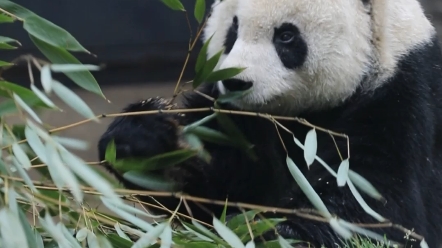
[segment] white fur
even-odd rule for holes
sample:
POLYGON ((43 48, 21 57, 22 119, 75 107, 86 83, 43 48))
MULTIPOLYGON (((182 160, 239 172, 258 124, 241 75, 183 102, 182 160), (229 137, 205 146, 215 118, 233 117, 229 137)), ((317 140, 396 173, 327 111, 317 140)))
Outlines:
MULTIPOLYGON (((335 106, 353 94, 360 83, 364 72, 375 71, 377 76, 366 86, 366 90, 372 90, 382 84, 395 70, 399 58, 418 45, 429 41, 436 31, 425 16, 421 7, 417 0, 372 0, 371 6, 364 6, 361 0, 227 0, 217 0, 213 6, 213 12, 205 28, 204 42, 212 35, 214 36, 208 49, 209 58, 222 49, 226 35, 235 15, 239 18, 238 38, 231 52, 220 60, 217 69, 232 67, 244 67, 248 68, 235 78, 254 82, 252 93, 234 103, 245 109, 294 114, 307 109, 316 109, 335 106), (273 30, 284 22, 290 22, 297 26, 308 47, 307 60, 301 68, 294 70, 285 69, 272 44, 273 30)), ((226 92, 222 83, 217 83, 222 94, 226 92)))

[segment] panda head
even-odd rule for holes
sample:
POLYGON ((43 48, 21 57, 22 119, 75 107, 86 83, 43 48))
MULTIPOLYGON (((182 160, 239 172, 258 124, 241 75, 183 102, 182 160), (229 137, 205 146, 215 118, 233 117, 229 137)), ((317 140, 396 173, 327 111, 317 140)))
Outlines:
POLYGON ((224 48, 224 53, 219 62, 216 69, 232 67, 242 67, 246 69, 232 79, 216 83, 221 94, 232 91, 250 90, 249 94, 232 103, 243 110, 263 111, 270 113, 298 114, 303 111, 322 109, 338 105, 353 94, 357 88, 367 91, 375 89, 392 76, 400 58, 415 47, 430 41, 436 31, 425 16, 418 0, 251 0, 216 0, 212 7, 212 12, 204 31, 204 41, 212 37, 208 50, 209 58, 224 48))

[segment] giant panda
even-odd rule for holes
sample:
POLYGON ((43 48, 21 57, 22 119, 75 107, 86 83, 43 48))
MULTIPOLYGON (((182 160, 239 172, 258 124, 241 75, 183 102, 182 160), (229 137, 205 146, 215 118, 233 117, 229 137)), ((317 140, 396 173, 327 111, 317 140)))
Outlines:
MULTIPOLYGON (((247 111, 302 118, 317 126, 349 136, 350 168, 371 182, 386 201, 377 201, 363 194, 364 199, 374 210, 394 223, 404 226, 425 237, 429 247, 438 247, 442 241, 442 58, 435 30, 417 0, 215 0, 204 31, 203 42, 212 37, 206 56, 211 57, 219 51, 225 49, 216 68, 242 67, 247 69, 232 78, 212 84, 204 84, 199 91, 215 99, 224 94, 246 90, 250 93, 223 105, 224 109, 247 111)), ((289 172, 286 162, 287 153, 299 167, 330 211, 348 221, 356 223, 372 223, 376 221, 362 209, 347 186, 338 188, 336 179, 316 161, 308 167, 304 159, 302 150, 294 144, 292 134, 275 128, 275 124, 258 116, 229 115, 251 144, 256 158, 252 158, 242 150, 231 146, 205 142, 204 146, 212 158, 210 162, 194 157, 173 168, 157 172, 179 186, 179 190, 193 196, 293 209, 313 208, 289 172)), ((211 112, 188 112, 181 114, 135 115, 115 118, 99 141, 99 158, 103 161, 107 144, 113 139, 117 149, 117 158, 137 157, 146 158, 186 146, 180 127, 194 122, 208 116, 211 112)), ((341 242, 341 237, 326 223, 305 220, 291 215, 275 215, 286 217, 286 221, 277 226, 277 232, 284 237, 306 241, 315 246, 334 247, 341 242)), ((341 161, 336 145, 343 152, 348 142, 344 139, 331 139, 328 133, 317 132, 318 155, 336 171, 341 161)), ((166 109, 167 100, 157 97, 130 104, 122 112, 166 109)), ((183 108, 204 108, 213 106, 213 102, 202 94, 192 92, 184 94, 183 108)), ((207 210, 218 216, 222 211, 222 206, 206 204, 204 210, 193 205, 192 214, 196 218, 210 223, 212 217, 207 210)), ((293 121, 281 121, 299 140, 303 140, 310 128, 293 121)), ((389 238, 400 243, 413 244, 413 240, 404 240, 404 233, 390 228, 380 230, 389 238)), ((124 179, 110 164, 107 168, 129 188, 139 189, 140 187, 124 179)), ((169 209, 176 209, 178 198, 156 198, 169 209)), ((205 125, 213 129, 224 131, 214 119, 205 125)), ((228 213, 235 216, 237 209, 232 208, 228 213)))

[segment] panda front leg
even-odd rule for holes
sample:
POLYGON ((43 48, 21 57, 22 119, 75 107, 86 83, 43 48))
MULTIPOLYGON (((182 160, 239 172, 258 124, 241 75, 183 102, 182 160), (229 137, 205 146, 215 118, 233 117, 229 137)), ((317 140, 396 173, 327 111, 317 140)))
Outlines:
MULTIPOLYGON (((109 143, 114 141, 116 149, 116 159, 132 158, 141 159, 145 159, 153 156, 180 149, 179 139, 180 139, 179 127, 186 120, 179 114, 159 113, 153 114, 128 115, 115 118, 101 137, 98 143, 99 160, 104 162, 105 158, 106 149, 109 143)), ((163 110, 167 108, 168 100, 159 97, 155 97, 128 105, 121 113, 163 110)), ((103 166, 120 181, 125 188, 143 190, 143 188, 127 180, 110 164, 106 162, 103 166)), ((172 209, 177 206, 178 200, 174 198, 168 198, 160 202, 167 207, 172 209)), ((154 205, 158 204, 149 197, 142 197, 142 200, 154 205)), ((184 163, 202 163, 199 161, 195 162, 195 158, 184 163)), ((167 171, 160 171, 163 176, 167 171)))
MULTIPOLYGON (((166 178, 170 182, 178 186, 176 191, 182 191, 193 196, 203 197, 211 199, 224 200, 228 197, 235 198, 235 193, 241 200, 243 196, 251 199, 255 194, 250 194, 245 178, 249 178, 249 168, 258 167, 237 149, 226 146, 221 147, 213 144, 204 144, 212 157, 210 163, 196 157, 191 158, 169 169, 155 172, 166 178), (232 175, 237 175, 242 171, 240 175, 232 180, 232 175), (237 186, 239 181, 241 187, 237 186)), ((99 141, 98 147, 100 161, 105 160, 106 146, 113 140, 116 146, 116 159, 131 158, 146 158, 184 148, 186 144, 182 141, 181 126, 187 125, 204 117, 206 113, 200 113, 193 115, 188 113, 184 116, 179 114, 160 113, 144 115, 131 115, 115 118, 99 141)), ((167 103, 164 99, 154 98, 148 100, 131 104, 123 110, 123 113, 164 109, 167 103)), ((126 188, 143 190, 145 189, 128 181, 110 164, 104 163, 105 168, 115 176, 126 188)), ((203 221, 211 222, 211 214, 201 210, 200 206, 188 201, 193 217, 203 221)), ((169 210, 175 210, 180 200, 174 197, 154 197, 159 202, 169 210)), ((195 95, 187 106, 189 108, 197 108, 210 107, 213 103, 195 95)), ((223 206, 208 204, 205 207, 218 216, 222 212, 223 206)), ((149 197, 140 197, 142 201, 155 205, 159 205, 149 197)), ((182 203, 180 213, 189 214, 182 203)), ((171 213, 166 211, 158 211, 158 213, 171 213)), ((262 168, 269 167, 262 164, 262 168)), ((212 112, 207 112, 208 116, 212 112)), ((151 209, 154 213, 156 209, 151 209)))

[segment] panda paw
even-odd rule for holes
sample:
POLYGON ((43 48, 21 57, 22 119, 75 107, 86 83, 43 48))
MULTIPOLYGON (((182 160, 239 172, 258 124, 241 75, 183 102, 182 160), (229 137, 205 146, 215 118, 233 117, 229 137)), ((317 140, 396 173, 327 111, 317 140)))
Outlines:
MULTIPOLYGON (((101 137, 98 145, 100 161, 104 160, 107 145, 113 140, 116 147, 116 158, 119 159, 130 157, 146 158, 177 149, 178 145, 179 129, 179 124, 180 114, 167 114, 159 112, 154 114, 129 115, 118 117, 110 124, 107 130, 101 137)), ((164 98, 157 97, 131 104, 124 109, 123 113, 158 110, 162 110, 167 108, 167 102, 164 98)))

